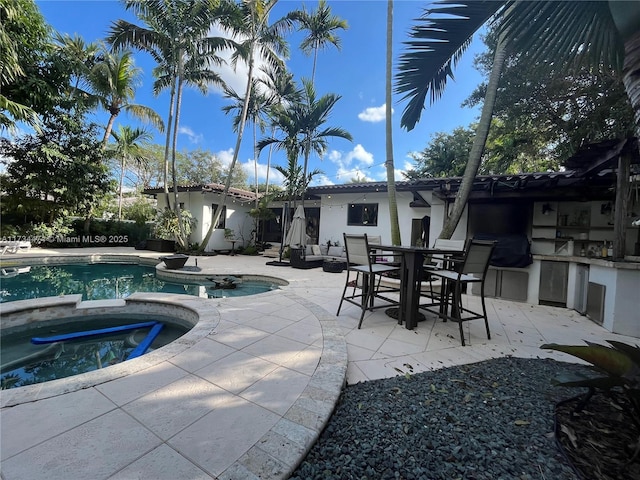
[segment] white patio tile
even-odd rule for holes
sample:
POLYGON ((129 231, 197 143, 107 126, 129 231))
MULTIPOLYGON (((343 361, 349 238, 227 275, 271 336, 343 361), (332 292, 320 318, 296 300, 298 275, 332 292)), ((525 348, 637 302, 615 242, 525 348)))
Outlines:
POLYGON ((166 440, 216 408, 224 408, 229 402, 233 395, 221 388, 197 376, 190 375, 140 398, 124 406, 123 409, 164 440, 166 440))
POLYGON ((277 313, 275 314, 265 315, 247 322, 247 324, 253 328, 264 331, 270 333, 274 333, 278 332, 287 327, 296 323, 293 321, 285 318, 279 317, 277 313))
POLYGON ((100 416, 116 408, 116 405, 94 389, 87 389, 29 403, 25 403, 9 408, 5 408, 0 411, 0 439, 2 461, 53 437, 100 416))
POLYGON ((349 362, 347 369, 347 378, 346 380, 348 385, 352 385, 361 382, 369 380, 369 379, 361 370, 356 362, 349 362))
POLYGON ((267 375, 278 367, 276 364, 256 357, 243 352, 236 352, 211 364, 196 372, 197 375, 222 388, 233 393, 239 393, 247 388, 260 379, 267 375))
POLYGON ((349 362, 355 362, 363 360, 370 360, 376 352, 376 351, 361 347, 351 344, 347 344, 347 347, 349 362))
POLYGON ((322 348, 317 346, 310 346, 296 353, 288 362, 288 368, 309 376, 316 370, 322 354, 322 348))
POLYGON ((312 323, 308 322, 304 323, 297 322, 290 325, 277 332, 278 336, 287 338, 308 345, 316 344, 322 337, 322 329, 317 319, 312 323))
POLYGON ((240 396, 269 410, 282 415, 290 408, 309 383, 310 377, 306 375, 281 367, 273 371, 242 392, 240 396))
POLYGON ((95 388, 111 400, 118 405, 123 405, 150 392, 162 387, 188 374, 186 371, 175 366, 168 362, 165 362, 149 368, 135 375, 123 377, 117 379, 103 384, 97 385, 95 388))
POLYGON ((202 339, 193 346, 185 351, 171 358, 170 362, 180 368, 192 373, 217 360, 233 353, 235 349, 218 341, 221 335, 202 339))
POLYGON ((279 365, 288 367, 294 360, 298 352, 306 348, 308 344, 285 338, 276 334, 268 336, 253 343, 241 350, 245 353, 259 357, 268 361, 279 365))
POLYGON ((215 340, 219 342, 239 350, 253 343, 269 336, 269 333, 244 325, 239 325, 222 331, 215 336, 215 340))
POLYGON ((192 480, 211 480, 211 475, 208 474, 171 448, 164 444, 156 448, 114 475, 109 477, 108 480, 123 480, 142 479, 165 480, 187 479, 192 480))
POLYGON ((161 440, 122 411, 115 410, 83 424, 44 442, 3 462, 2 471, 5 480, 19 480, 23 479, 36 480, 67 479, 75 480, 105 478, 117 472, 138 458, 160 445, 161 440))
POLYGON ((197 464, 211 475, 218 476, 239 458, 264 435, 264 432, 273 427, 281 417, 274 413, 236 396, 232 402, 224 408, 214 410, 171 439, 168 444, 188 459, 197 464))

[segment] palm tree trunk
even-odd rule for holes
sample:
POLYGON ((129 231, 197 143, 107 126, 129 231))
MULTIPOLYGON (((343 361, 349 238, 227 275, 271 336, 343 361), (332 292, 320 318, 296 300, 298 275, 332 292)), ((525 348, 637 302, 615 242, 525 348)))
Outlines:
POLYGON ((473 186, 474 181, 481 163, 483 153, 491 122, 498 84, 506 56, 506 49, 505 34, 503 33, 498 40, 495 53, 493 65, 488 84, 481 116, 467 164, 453 206, 451 213, 447 216, 439 238, 444 239, 450 239, 454 232, 465 208, 473 186))
POLYGON ((101 148, 104 150, 106 148, 108 141, 110 135, 115 121, 116 115, 112 114, 110 117, 106 127, 104 136, 102 142, 101 148))
MULTIPOLYGON (((269 147, 268 158, 267 163, 266 180, 265 195, 267 195, 268 197, 269 191, 269 180, 270 166, 272 155, 273 149, 273 145, 272 143, 269 147)), ((275 135, 276 130, 274 126, 272 129, 271 137, 273 138, 275 135)))
POLYGON ((392 245, 401 245, 401 239, 398 215, 396 192, 393 147, 392 124, 392 51, 393 25, 393 0, 388 0, 387 9, 387 34, 386 69, 385 107, 386 123, 386 160, 387 186, 389 205, 392 245))
POLYGON ((169 173, 169 158, 173 123, 174 111, 175 93, 176 89, 175 87, 177 78, 172 81, 170 96, 170 106, 167 125, 168 125, 165 143, 164 160, 164 171, 163 175, 164 181, 164 190, 166 201, 166 207, 171 209, 169 189, 168 185, 169 173))
POLYGON ((312 75, 311 80, 312 84, 314 84, 314 81, 316 69, 317 60, 319 45, 318 47, 317 43, 314 49, 314 58, 312 71, 312 75))
POLYGON ((221 214, 226 202, 234 168, 237 162, 245 126, 248 111, 254 67, 254 46, 252 43, 250 51, 249 66, 244 101, 240 120, 236 142, 232 161, 229 167, 229 173, 226 180, 221 202, 218 206, 215 212, 212 212, 212 221, 205 237, 199 247, 198 251, 204 251, 209 241, 215 227, 219 222, 221 214))
POLYGON ((125 157, 124 154, 121 160, 121 169, 119 181, 119 191, 118 214, 118 220, 122 220, 122 211, 123 193, 122 188, 123 190, 123 184, 125 164, 125 157))
POLYGON ((311 138, 309 133, 307 140, 307 144, 304 150, 304 163, 302 181, 301 204, 304 210, 304 205, 305 195, 308 184, 307 180, 308 162, 310 157, 311 143, 311 138))
POLYGON ((185 234, 181 211, 178 200, 178 189, 176 173, 176 158, 177 138, 181 103, 183 87, 183 83, 182 52, 180 52, 179 62, 178 83, 173 134, 171 158, 171 164, 173 188, 174 206, 178 221, 178 230, 179 232, 177 240, 179 245, 185 249, 188 245, 188 240, 185 234))

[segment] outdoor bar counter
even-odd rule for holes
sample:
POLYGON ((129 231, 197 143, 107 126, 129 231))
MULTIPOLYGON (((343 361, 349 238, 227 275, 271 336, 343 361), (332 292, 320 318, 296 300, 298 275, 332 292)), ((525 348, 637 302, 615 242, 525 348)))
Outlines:
POLYGON ((627 256, 624 261, 614 261, 606 258, 545 254, 533 254, 533 264, 519 271, 528 274, 525 287, 527 303, 565 306, 586 315, 594 321, 613 333, 629 335, 640 338, 640 257, 627 256))

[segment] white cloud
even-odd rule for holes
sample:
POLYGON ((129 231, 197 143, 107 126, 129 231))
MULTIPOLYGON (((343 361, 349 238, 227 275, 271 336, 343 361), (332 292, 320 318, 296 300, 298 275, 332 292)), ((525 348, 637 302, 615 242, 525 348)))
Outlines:
MULTIPOLYGON (((386 116, 386 103, 378 107, 368 107, 362 112, 358 114, 358 118, 363 121, 368 122, 375 123, 380 122, 385 120, 386 116)), ((393 108, 392 111, 393 114, 393 108)))
POLYGON ((179 133, 185 135, 189 138, 190 142, 194 144, 198 144, 202 142, 203 138, 203 134, 196 134, 190 127, 186 126, 180 126, 178 130, 179 133))
POLYGON ((328 177, 325 174, 315 175, 311 183, 311 186, 322 186, 335 185, 335 182, 334 182, 328 177))
POLYGON ((234 149, 232 148, 228 148, 230 149, 220 151, 215 153, 215 155, 220 161, 225 169, 228 169, 231 164, 233 157, 234 149))
POLYGON ((368 181, 374 181, 369 177, 370 173, 369 170, 374 162, 373 154, 367 151, 361 144, 357 144, 352 150, 346 153, 335 150, 329 152, 328 159, 337 166, 336 177, 338 183, 345 183, 356 177, 360 178, 364 178, 368 181))
MULTIPOLYGON (((246 89, 248 74, 248 66, 243 60, 238 60, 234 68, 231 62, 231 58, 234 52, 232 49, 224 49, 218 54, 226 62, 214 68, 216 72, 226 84, 231 89, 243 97, 246 89)), ((215 26, 209 31, 209 35, 215 37, 221 37, 233 39, 239 42, 245 38, 238 36, 234 36, 219 26, 215 26)), ((267 65, 263 58, 256 54, 254 66, 254 77, 262 76, 261 67, 267 65)), ((223 92, 222 88, 216 85, 211 86, 213 91, 222 94, 223 92)))

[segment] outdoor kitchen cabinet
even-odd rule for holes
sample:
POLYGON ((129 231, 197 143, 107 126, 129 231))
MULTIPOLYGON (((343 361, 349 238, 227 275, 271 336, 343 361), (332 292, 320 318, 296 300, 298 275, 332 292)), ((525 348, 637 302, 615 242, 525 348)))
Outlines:
POLYGON ((567 301, 568 273, 569 267, 569 262, 549 261, 542 260, 540 267, 539 303, 542 304, 566 307, 567 301))
MULTIPOLYGON (((527 271, 521 271, 514 269, 510 269, 490 267, 485 278, 485 296, 489 297, 502 298, 508 300, 525 302, 527 298, 528 285, 529 275, 527 271)), ((472 290, 472 294, 480 294, 480 286, 474 283, 472 290)))

